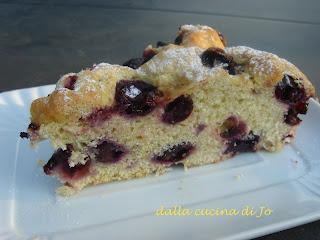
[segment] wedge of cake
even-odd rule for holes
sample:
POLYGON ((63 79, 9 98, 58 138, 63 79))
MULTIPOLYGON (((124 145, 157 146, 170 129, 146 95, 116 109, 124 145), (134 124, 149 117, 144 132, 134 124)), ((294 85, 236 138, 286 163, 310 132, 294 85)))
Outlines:
POLYGON ((232 47, 225 47, 226 41, 218 31, 206 26, 183 25, 180 29, 173 44, 158 42, 157 47, 147 46, 142 57, 129 60, 122 66, 102 63, 76 73, 69 73, 60 78, 54 91, 48 96, 35 100, 31 106, 31 123, 28 128, 28 133, 23 133, 22 137, 29 137, 32 143, 49 138, 56 150, 43 168, 45 174, 57 177, 64 185, 57 190, 60 195, 69 195, 87 186, 108 182, 142 177, 152 174, 164 174, 172 165, 179 164, 189 167, 215 163, 243 152, 253 152, 258 150, 277 151, 293 138, 300 121, 299 115, 307 112, 308 99, 314 95, 314 88, 305 75, 291 63, 273 54, 242 46, 232 47))

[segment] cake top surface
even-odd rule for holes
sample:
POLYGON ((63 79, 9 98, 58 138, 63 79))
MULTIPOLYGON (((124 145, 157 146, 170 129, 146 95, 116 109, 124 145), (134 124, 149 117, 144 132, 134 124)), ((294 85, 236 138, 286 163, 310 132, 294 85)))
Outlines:
POLYGON ((209 48, 211 47, 222 48, 222 49, 227 45, 226 40, 222 34, 218 31, 208 26, 200 25, 192 25, 188 24, 186 25, 182 25, 179 29, 175 43, 178 44, 188 47, 189 46, 197 46, 203 48, 209 48))
MULTIPOLYGON (((123 80, 139 79, 150 83, 169 95, 175 95, 190 85, 198 84, 204 81, 213 81, 222 77, 227 79, 236 78, 243 84, 250 80, 257 89, 268 91, 282 79, 284 74, 288 74, 302 81, 307 91, 313 96, 314 88, 305 75, 291 63, 273 54, 243 46, 229 47, 225 48, 216 30, 206 26, 196 25, 183 25, 178 32, 178 37, 183 36, 179 44, 171 44, 153 49, 154 55, 138 68, 134 69, 124 66, 101 63, 90 69, 83 70, 78 73, 69 73, 61 77, 57 83, 56 88, 49 96, 38 99, 33 102, 31 108, 31 121, 37 125, 46 124, 53 122, 62 123, 76 122, 84 118, 94 110, 112 106, 117 82, 123 80), (207 66, 208 56, 220 59, 214 62, 214 66, 207 66), (211 36, 218 36, 217 39, 211 36)), ((131 96, 139 94, 138 89, 130 89, 127 94, 131 96)))
POLYGON ((212 28, 208 26, 204 25, 196 24, 198 25, 186 24, 184 26, 183 24, 180 28, 180 30, 193 32, 201 30, 211 30, 212 28))
POLYGON ((210 68, 206 67, 202 64, 200 56, 204 49, 197 47, 173 47, 162 51, 161 51, 152 59, 148 62, 137 69, 137 74, 141 76, 145 76, 151 78, 155 75, 162 77, 162 81, 171 81, 173 80, 177 82, 183 78, 187 79, 189 81, 193 81, 198 82, 204 80, 206 75, 214 74, 213 73, 217 68, 210 68), (167 73, 169 74, 168 79, 164 79, 167 73), (171 75, 176 74, 176 77, 171 75))

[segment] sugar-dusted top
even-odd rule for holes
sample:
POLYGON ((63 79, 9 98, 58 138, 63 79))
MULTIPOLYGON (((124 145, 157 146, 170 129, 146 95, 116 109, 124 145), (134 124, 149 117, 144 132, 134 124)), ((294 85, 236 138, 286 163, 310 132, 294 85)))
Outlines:
POLYGON ((202 63, 200 56, 204 49, 197 47, 171 47, 160 52, 149 61, 140 67, 137 71, 138 76, 144 79, 148 79, 155 85, 162 88, 175 87, 182 86, 191 82, 199 82, 205 79, 209 75, 213 75, 217 68, 211 68, 205 67, 202 63))
MULTIPOLYGON (((130 80, 138 79, 147 81, 158 88, 170 97, 179 94, 191 86, 199 84, 203 81, 214 81, 219 78, 228 79, 238 79, 238 84, 248 84, 248 80, 256 88, 268 91, 282 79, 284 74, 288 74, 296 78, 300 79, 309 94, 314 96, 314 88, 303 73, 292 64, 274 54, 242 46, 224 48, 224 45, 220 38, 220 33, 210 27, 198 25, 183 25, 177 35, 181 36, 182 43, 171 44, 157 48, 154 56, 137 69, 132 69, 128 67, 103 63, 97 65, 92 68, 83 70, 78 73, 69 73, 60 78, 55 89, 49 96, 38 99, 33 102, 31 108, 31 121, 37 125, 53 123, 72 123, 80 121, 94 111, 98 109, 111 107, 114 102, 115 89, 118 81, 125 79, 130 80), (212 47, 222 49, 228 57, 232 58, 234 62, 241 70, 234 74, 229 73, 223 64, 219 64, 209 67, 203 64, 201 57, 204 51, 212 47)), ((130 97, 139 95, 139 89, 131 88, 124 93, 130 97)))
POLYGON ((180 28, 180 30, 184 31, 188 31, 193 32, 201 30, 212 30, 212 28, 208 26, 204 25, 196 24, 198 25, 184 24, 186 25, 182 25, 180 28))

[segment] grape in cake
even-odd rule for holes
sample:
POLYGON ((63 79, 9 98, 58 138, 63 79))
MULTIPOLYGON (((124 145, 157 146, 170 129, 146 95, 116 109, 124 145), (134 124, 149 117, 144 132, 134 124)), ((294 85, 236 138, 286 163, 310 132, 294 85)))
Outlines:
POLYGON ((215 163, 243 152, 253 152, 258 150, 277 151, 293 138, 300 121, 299 114, 306 114, 308 99, 314 95, 314 88, 305 75, 291 63, 273 54, 242 46, 225 47, 225 41, 217 31, 205 26, 186 25, 181 27, 173 44, 161 43, 156 47, 148 46, 140 60, 129 60, 122 66, 103 63, 76 73, 69 73, 60 78, 55 89, 49 96, 37 99, 31 104, 31 123, 28 129, 28 135, 32 143, 48 138, 56 150, 44 167, 45 174, 57 177, 64 185, 57 190, 60 195, 69 195, 87 186, 108 182, 142 177, 152 174, 164 174, 172 165, 179 164, 189 167, 215 163))

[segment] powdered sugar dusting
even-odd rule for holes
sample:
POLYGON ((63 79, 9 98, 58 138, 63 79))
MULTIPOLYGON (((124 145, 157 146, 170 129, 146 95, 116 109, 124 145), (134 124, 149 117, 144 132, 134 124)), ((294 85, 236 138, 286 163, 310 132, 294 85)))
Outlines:
POLYGON ((189 47, 185 48, 174 48, 168 49, 164 51, 157 55, 137 70, 139 74, 146 74, 148 75, 153 74, 159 76, 163 74, 174 73, 180 77, 184 77, 190 81, 194 81, 198 82, 203 80, 209 75, 213 73, 217 68, 221 68, 223 66, 219 66, 212 68, 205 67, 202 63, 200 56, 203 51, 203 49, 196 47, 189 47))
POLYGON ((231 47, 225 48, 225 52, 230 55, 239 63, 248 63, 252 68, 253 75, 254 74, 260 76, 265 75, 269 75, 273 73, 277 67, 277 64, 281 63, 282 64, 290 64, 289 62, 284 59, 280 58, 276 55, 268 52, 257 50, 249 47, 243 46, 237 46, 235 47, 231 47))
POLYGON ((56 86, 55 90, 59 90, 60 89, 65 88, 65 81, 68 77, 73 76, 78 74, 75 73, 70 73, 63 75, 58 81, 56 85, 56 86))
POLYGON ((249 65, 253 66, 253 73, 261 76, 261 75, 265 74, 269 75, 273 72, 274 72, 275 67, 273 62, 270 58, 266 58, 264 62, 261 58, 254 57, 250 59, 249 64, 249 65))
POLYGON ((77 93, 81 91, 85 93, 89 92, 93 92, 97 90, 97 88, 98 88, 102 87, 102 83, 91 78, 90 77, 90 76, 85 75, 77 81, 75 85, 74 92, 77 93))
POLYGON ((71 91, 65 88, 60 88, 56 90, 63 94, 64 100, 66 102, 71 100, 72 99, 68 96, 68 92, 71 91))
MULTIPOLYGON (((64 101, 70 101, 71 99, 69 96, 70 92, 73 92, 75 94, 85 94, 91 92, 95 92, 104 87, 104 85, 103 81, 100 81, 93 78, 92 75, 87 73, 88 70, 84 70, 78 73, 70 73, 66 74, 59 79, 56 85, 56 86, 55 90, 60 92, 60 93, 64 95, 64 101), (77 76, 77 80, 74 84, 74 89, 67 89, 65 86, 65 80, 71 76, 77 76)), ((90 71, 93 73, 99 71, 106 71, 110 68, 114 67, 116 65, 112 65, 107 63, 101 63, 99 64, 95 64, 92 70, 90 71)), ((100 96, 96 95, 97 99, 100 96)))
MULTIPOLYGON (((177 47, 177 46, 162 50, 149 61, 136 70, 137 76, 146 78, 155 79, 155 83, 161 85, 161 81, 172 86, 181 86, 180 81, 200 82, 210 77, 214 77, 218 70, 223 69, 223 64, 211 68, 204 66, 201 60, 201 55, 204 50, 198 47, 177 47)), ((108 71, 117 71, 121 72, 124 67, 118 68, 113 68, 119 65, 113 65, 106 63, 100 63, 94 67, 91 71, 85 70, 77 74, 73 73, 64 75, 57 83, 56 90, 60 91, 64 96, 65 101, 70 101, 70 90, 75 94, 85 94, 91 92, 96 92, 105 87, 104 81, 100 81, 100 77, 103 78, 108 71), (75 75, 78 77, 73 90, 64 88, 64 80, 71 75, 75 75)), ((270 76, 279 69, 279 65, 284 64, 290 64, 290 63, 274 54, 263 51, 257 50, 244 46, 237 46, 235 47, 229 47, 225 48, 225 53, 233 57, 236 63, 245 65, 249 67, 249 74, 253 74, 263 78, 270 76)), ((134 98, 140 94, 140 90, 132 86, 124 93, 129 97, 134 98)), ((205 26, 197 25, 184 25, 180 29, 189 30, 206 28, 205 26)), ((246 78, 250 78, 248 74, 244 74, 246 78)))
POLYGON ((132 85, 131 84, 129 88, 126 88, 125 93, 125 95, 131 98, 134 98, 138 96, 141 92, 139 89, 132 85))
POLYGON ((180 30, 184 31, 193 32, 197 31, 206 30, 213 29, 209 27, 204 25, 195 25, 185 24, 187 25, 182 25, 180 28, 180 30))
POLYGON ((97 70, 101 68, 111 67, 114 66, 108 63, 100 63, 98 64, 94 64, 93 70, 97 70))
POLYGON ((56 86, 56 91, 64 95, 64 102, 69 101, 72 99, 68 95, 72 92, 75 94, 84 94, 90 92, 94 92, 99 88, 103 87, 103 86, 102 82, 97 81, 93 79, 86 75, 79 77, 75 83, 73 91, 67 88, 65 88, 64 83, 65 79, 69 77, 72 74, 67 74, 61 78, 58 82, 56 86))

